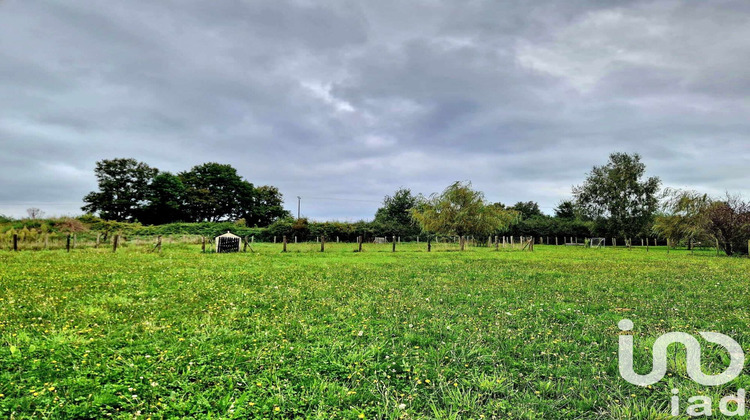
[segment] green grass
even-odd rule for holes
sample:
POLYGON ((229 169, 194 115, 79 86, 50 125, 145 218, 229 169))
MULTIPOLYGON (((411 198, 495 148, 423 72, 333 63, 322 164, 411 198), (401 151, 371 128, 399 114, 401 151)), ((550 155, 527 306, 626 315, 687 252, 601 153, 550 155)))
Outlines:
MULTIPOLYGON (((533 253, 473 248, 465 252, 447 252, 447 244, 435 247, 443 252, 424 253, 425 244, 400 245, 394 254, 387 245, 366 244, 364 253, 353 253, 353 244, 328 244, 326 253, 316 252, 318 244, 290 244, 290 253, 280 254, 280 244, 254 244, 255 254, 201 254, 199 245, 166 244, 161 254, 146 253, 143 248, 126 246, 113 255, 110 249, 0 253, 0 418, 347 418, 526 418, 530 419, 669 418, 670 389, 677 386, 685 398, 701 392, 718 398, 750 383, 745 375, 722 387, 702 388, 689 381, 679 357, 671 357, 669 377, 649 389, 630 385, 619 377, 617 363, 617 321, 627 316, 635 322, 638 371, 650 370, 650 346, 658 335, 668 331, 719 331, 734 337, 746 350, 750 345, 750 296, 747 292, 750 260, 715 257, 714 252, 666 252, 665 248, 596 250, 538 245, 533 253)), ((727 358, 707 349, 709 371, 727 358)))

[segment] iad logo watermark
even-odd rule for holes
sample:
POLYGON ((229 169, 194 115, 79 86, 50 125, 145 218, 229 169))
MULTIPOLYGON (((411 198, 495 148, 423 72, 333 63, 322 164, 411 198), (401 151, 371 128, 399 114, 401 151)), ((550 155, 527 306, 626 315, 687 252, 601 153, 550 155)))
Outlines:
MULTIPOLYGON (((709 332, 700 332, 701 337, 708 342, 718 344, 726 349, 730 357, 730 364, 722 373, 715 375, 705 375, 701 369, 701 345, 695 337, 689 334, 681 332, 671 332, 658 337, 653 346, 653 367, 650 373, 643 375, 637 374, 633 367, 633 336, 629 334, 619 335, 619 372, 624 379, 632 384, 640 386, 647 386, 658 382, 665 376, 667 369, 667 349, 669 345, 676 343, 682 344, 686 350, 686 368, 688 376, 698 384, 706 386, 715 386, 722 385, 733 380, 739 376, 744 366, 745 356, 741 347, 734 339, 721 333, 709 332)), ((721 399, 718 410, 725 416, 736 416, 745 414, 745 389, 739 389, 736 395, 727 396, 721 399), (734 403, 735 407, 730 408, 730 403, 734 403)), ((689 416, 711 416, 713 411, 711 398, 706 396, 695 396, 688 399, 688 403, 692 404, 687 409, 685 414, 689 416)), ((681 415, 680 408, 679 389, 672 389, 674 395, 671 399, 671 414, 675 416, 681 415)), ((617 324, 621 331, 626 332, 633 330, 633 322, 627 319, 623 319, 617 324)))
MULTIPOLYGON (((706 386, 715 386, 727 383, 738 377, 744 366, 745 356, 741 347, 735 340, 723 334, 712 332, 699 332, 706 341, 720 345, 728 351, 731 359, 730 364, 723 372, 717 375, 705 375, 700 368, 701 346, 697 339, 689 334, 681 332, 671 332, 658 337, 653 346, 653 368, 650 374, 640 375, 633 371, 633 335, 619 335, 619 370, 622 377, 627 381, 635 385, 644 386, 650 385, 658 382, 665 376, 667 368, 667 349, 670 344, 677 343, 684 345, 687 353, 686 367, 688 376, 697 383, 706 386)), ((618 327, 623 331, 630 331, 633 327, 633 322, 625 318, 618 323, 618 327)))

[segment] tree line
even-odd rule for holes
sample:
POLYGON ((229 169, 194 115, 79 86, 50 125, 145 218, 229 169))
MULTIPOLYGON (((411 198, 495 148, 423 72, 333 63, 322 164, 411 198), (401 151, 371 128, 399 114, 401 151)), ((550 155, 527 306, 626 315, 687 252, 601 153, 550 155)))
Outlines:
POLYGON ((441 192, 428 197, 412 195, 409 189, 400 189, 392 196, 387 196, 382 207, 376 213, 374 222, 398 232, 432 232, 441 234, 468 235, 504 234, 530 236, 578 236, 582 238, 594 235, 624 238, 648 237, 654 235, 650 231, 653 219, 659 207, 658 193, 661 182, 657 177, 645 177, 646 168, 638 154, 613 153, 607 164, 594 167, 581 185, 572 188, 572 197, 559 203, 553 216, 543 214, 538 204, 532 201, 518 202, 513 205, 487 201, 481 193, 472 189, 470 182, 456 182, 441 192))
POLYGON ((96 162, 95 174, 99 190, 88 194, 83 199, 86 204, 81 209, 88 213, 98 213, 102 219, 124 222, 140 222, 144 224, 162 224, 178 222, 214 222, 243 219, 248 226, 266 226, 278 219, 290 216, 289 212, 283 209, 283 197, 277 188, 272 186, 256 186, 241 177, 231 165, 210 162, 195 166, 189 170, 175 174, 157 169, 134 159, 118 158, 96 162))
POLYGON ((558 203, 553 217, 543 214, 535 201, 519 202, 512 206, 486 202, 482 194, 472 190, 470 183, 454 183, 441 193, 429 197, 415 196, 407 189, 401 189, 392 196, 387 196, 373 221, 388 230, 413 234, 420 232, 460 236, 498 234, 538 237, 592 237, 619 238, 629 241, 655 236, 667 240, 671 246, 684 245, 691 249, 698 244, 718 247, 728 255, 747 254, 750 237, 750 204, 738 196, 727 193, 725 197, 713 198, 695 191, 661 189, 661 180, 657 177, 647 177, 645 165, 638 154, 613 153, 606 164, 593 167, 582 184, 572 188, 571 198, 558 203))
MULTIPOLYGON (((221 227, 232 226, 266 239, 285 235, 305 240, 323 235, 349 241, 358 236, 396 236, 412 241, 418 236, 473 236, 496 235, 542 237, 599 237, 637 240, 655 236, 689 248, 699 245, 715 246, 728 254, 747 253, 750 236, 750 204, 737 196, 712 197, 692 190, 661 189, 660 178, 646 176, 646 167, 638 154, 613 153, 606 164, 593 167, 581 184, 572 188, 570 198, 559 203, 551 216, 544 214, 535 201, 518 202, 512 205, 489 201, 468 182, 455 182, 441 192, 426 196, 401 188, 384 198, 372 221, 346 222, 311 222, 305 218, 295 219, 282 207, 283 198, 276 187, 256 186, 240 177, 231 165, 205 163, 176 174, 164 172, 132 159, 114 159, 97 162, 95 172, 100 189, 85 196, 83 210, 91 214, 97 213, 105 221, 95 222, 113 229, 105 223, 139 222, 138 232, 168 232, 193 233, 195 222, 225 222, 221 227), (141 225, 168 225, 163 228, 141 225), (252 227, 265 227, 260 230, 246 230, 252 227)), ((200 224, 200 234, 215 230, 211 224, 200 224)), ((31 220, 43 213, 38 209, 30 209, 31 220)), ((89 215, 84 223, 94 223, 89 215)))

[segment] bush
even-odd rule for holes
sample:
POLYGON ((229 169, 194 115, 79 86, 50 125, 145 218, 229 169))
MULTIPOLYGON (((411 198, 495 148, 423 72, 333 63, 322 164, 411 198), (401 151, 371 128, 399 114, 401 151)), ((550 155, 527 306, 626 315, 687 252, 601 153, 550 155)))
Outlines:
POLYGON ((565 237, 576 237, 583 238, 592 236, 594 223, 575 219, 566 219, 547 216, 536 216, 522 220, 511 226, 509 230, 503 234, 515 236, 550 237, 558 237, 561 239, 565 237))
POLYGON ((708 230, 711 235, 715 237, 719 246, 727 255, 748 254, 748 239, 750 239, 750 203, 746 202, 735 196, 728 196, 726 201, 717 202, 710 206, 707 212, 708 224, 708 230))
POLYGON ((354 242, 358 236, 372 237, 374 232, 372 229, 372 223, 361 221, 353 223, 347 222, 310 222, 305 218, 295 220, 289 218, 276 221, 267 228, 263 235, 263 239, 269 241, 275 236, 279 242, 285 234, 290 242, 296 236, 298 241, 310 241, 324 235, 329 241, 334 241, 337 237, 342 241, 354 242))
POLYGON ((243 237, 248 236, 254 236, 258 239, 258 237, 263 235, 265 228, 250 228, 241 226, 233 222, 201 222, 199 223, 175 223, 152 226, 139 226, 132 229, 131 234, 136 236, 179 235, 198 235, 210 237, 216 237, 229 231, 236 235, 243 237))

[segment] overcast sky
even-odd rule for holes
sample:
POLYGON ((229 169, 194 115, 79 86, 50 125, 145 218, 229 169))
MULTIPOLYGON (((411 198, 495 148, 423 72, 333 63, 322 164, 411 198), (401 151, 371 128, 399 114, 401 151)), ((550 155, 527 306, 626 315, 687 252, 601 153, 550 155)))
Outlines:
POLYGON ((79 214, 83 196, 96 187, 93 171, 96 160, 131 156, 165 171, 177 172, 208 161, 232 164, 250 182, 280 187, 288 208, 296 213, 296 196, 302 196, 302 214, 317 220, 371 218, 383 196, 402 186, 427 194, 441 190, 454 180, 469 180, 493 202, 538 201, 547 214, 579 184, 593 165, 604 164, 612 151, 640 152, 651 175, 660 176, 666 186, 689 187, 711 193, 750 192, 750 2, 602 1, 332 1, 236 0, 84 1, 0 0, 0 213, 24 217, 26 207, 38 207, 50 214, 79 214))

